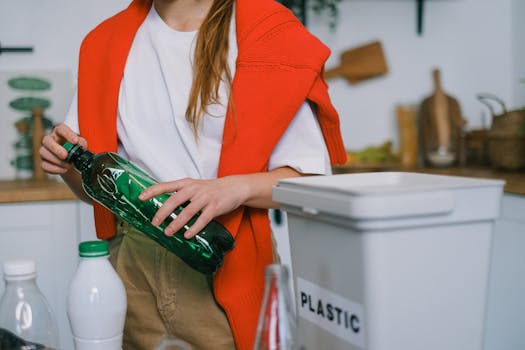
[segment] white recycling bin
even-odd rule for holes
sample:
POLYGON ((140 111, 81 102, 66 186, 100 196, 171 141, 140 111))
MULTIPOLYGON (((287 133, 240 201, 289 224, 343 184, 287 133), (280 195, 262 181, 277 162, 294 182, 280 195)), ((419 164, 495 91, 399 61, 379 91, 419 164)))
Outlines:
POLYGON ((307 350, 329 349, 406 350, 482 350, 484 323, 493 222, 499 215, 504 181, 400 172, 368 173, 305 177, 281 180, 273 190, 273 198, 287 214, 296 303, 299 320, 298 338, 307 350))

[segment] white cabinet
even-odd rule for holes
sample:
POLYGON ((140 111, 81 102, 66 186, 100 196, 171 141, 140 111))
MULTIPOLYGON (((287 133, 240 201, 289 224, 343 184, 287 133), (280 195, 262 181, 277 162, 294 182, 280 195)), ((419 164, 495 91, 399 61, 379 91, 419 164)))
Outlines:
MULTIPOLYGON (((84 230, 84 236, 89 236, 90 227, 80 230, 80 221, 81 205, 79 201, 50 201, 48 202, 33 202, 0 204, 0 264, 9 259, 32 259, 36 261, 38 274, 37 281, 40 288, 50 303, 58 321, 61 349, 67 350, 73 348, 72 338, 66 312, 66 302, 70 281, 76 269, 78 258, 78 245, 80 238, 80 232, 84 230)), ((4 284, 0 282, 0 294, 5 289, 4 284)))
POLYGON ((496 221, 493 240, 491 267, 489 281, 485 350, 508 350, 525 349, 525 220, 525 196, 505 194, 503 198, 501 215, 500 219, 496 221))
MULTIPOLYGON (((74 349, 66 311, 66 301, 69 285, 78 263, 77 248, 80 241, 95 239, 92 211, 92 207, 75 200, 63 201, 31 202, 0 204, 0 264, 6 260, 26 258, 36 260, 38 272, 37 282, 49 301, 58 319, 60 334, 61 348, 65 350, 74 349)), ((485 346, 485 350, 504 350, 525 349, 525 333, 523 329, 525 321, 525 197, 506 193, 503 198, 501 217, 495 224, 489 286, 485 346)), ((285 216, 279 226, 271 215, 274 233, 283 264, 290 264, 288 236, 285 216)), ((0 282, 0 293, 3 293, 4 284, 0 282)))

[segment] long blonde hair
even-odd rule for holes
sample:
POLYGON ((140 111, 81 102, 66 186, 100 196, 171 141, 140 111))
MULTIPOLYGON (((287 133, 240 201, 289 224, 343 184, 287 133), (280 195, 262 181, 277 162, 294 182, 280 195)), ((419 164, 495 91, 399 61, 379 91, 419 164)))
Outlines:
POLYGON ((223 80, 231 87, 232 78, 228 63, 229 41, 229 31, 232 14, 233 12, 234 0, 214 0, 206 17, 200 27, 196 43, 193 71, 193 80, 186 112, 186 119, 193 124, 195 136, 197 136, 198 127, 203 115, 206 111, 209 104, 219 103, 219 89, 220 85, 223 80))

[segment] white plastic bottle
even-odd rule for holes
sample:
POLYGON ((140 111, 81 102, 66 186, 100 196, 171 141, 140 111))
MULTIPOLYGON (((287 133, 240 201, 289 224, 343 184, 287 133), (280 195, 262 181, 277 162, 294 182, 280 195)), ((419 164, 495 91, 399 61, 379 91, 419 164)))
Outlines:
POLYGON ((124 325, 127 303, 125 288, 120 278, 108 260, 109 254, 109 249, 107 241, 88 241, 80 243, 79 248, 80 262, 70 287, 68 302, 68 314, 76 350, 121 350, 124 325))
POLYGON ((44 347, 48 349, 58 349, 59 342, 57 322, 53 313, 46 299, 39 289, 36 282, 36 263, 31 260, 11 260, 3 263, 3 275, 6 285, 5 291, 0 301, 0 349, 40 349, 44 347))

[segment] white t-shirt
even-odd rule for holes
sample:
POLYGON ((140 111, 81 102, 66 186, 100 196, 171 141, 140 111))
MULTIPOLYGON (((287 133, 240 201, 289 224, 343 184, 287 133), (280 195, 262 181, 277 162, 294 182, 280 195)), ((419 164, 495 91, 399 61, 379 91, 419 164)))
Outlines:
MULTIPOLYGON (((119 143, 119 153, 138 165, 159 181, 170 181, 186 177, 205 179, 216 178, 218 169, 228 93, 226 85, 222 84, 219 92, 221 104, 216 104, 209 107, 208 114, 204 115, 200 123, 197 140, 194 136, 192 125, 186 120, 185 115, 192 79, 192 61, 196 39, 197 31, 185 32, 177 31, 166 25, 153 6, 136 34, 126 64, 120 88, 118 105, 117 132, 119 143)), ((318 122, 309 104, 305 101, 271 155, 269 170, 284 166, 289 166, 302 173, 317 174, 329 174, 331 170, 328 154, 318 122)), ((235 62, 237 55, 237 45, 234 16, 232 16, 229 41, 230 47, 228 61, 232 76, 235 72, 235 62)), ((78 133, 77 100, 76 95, 64 123, 78 133)))

